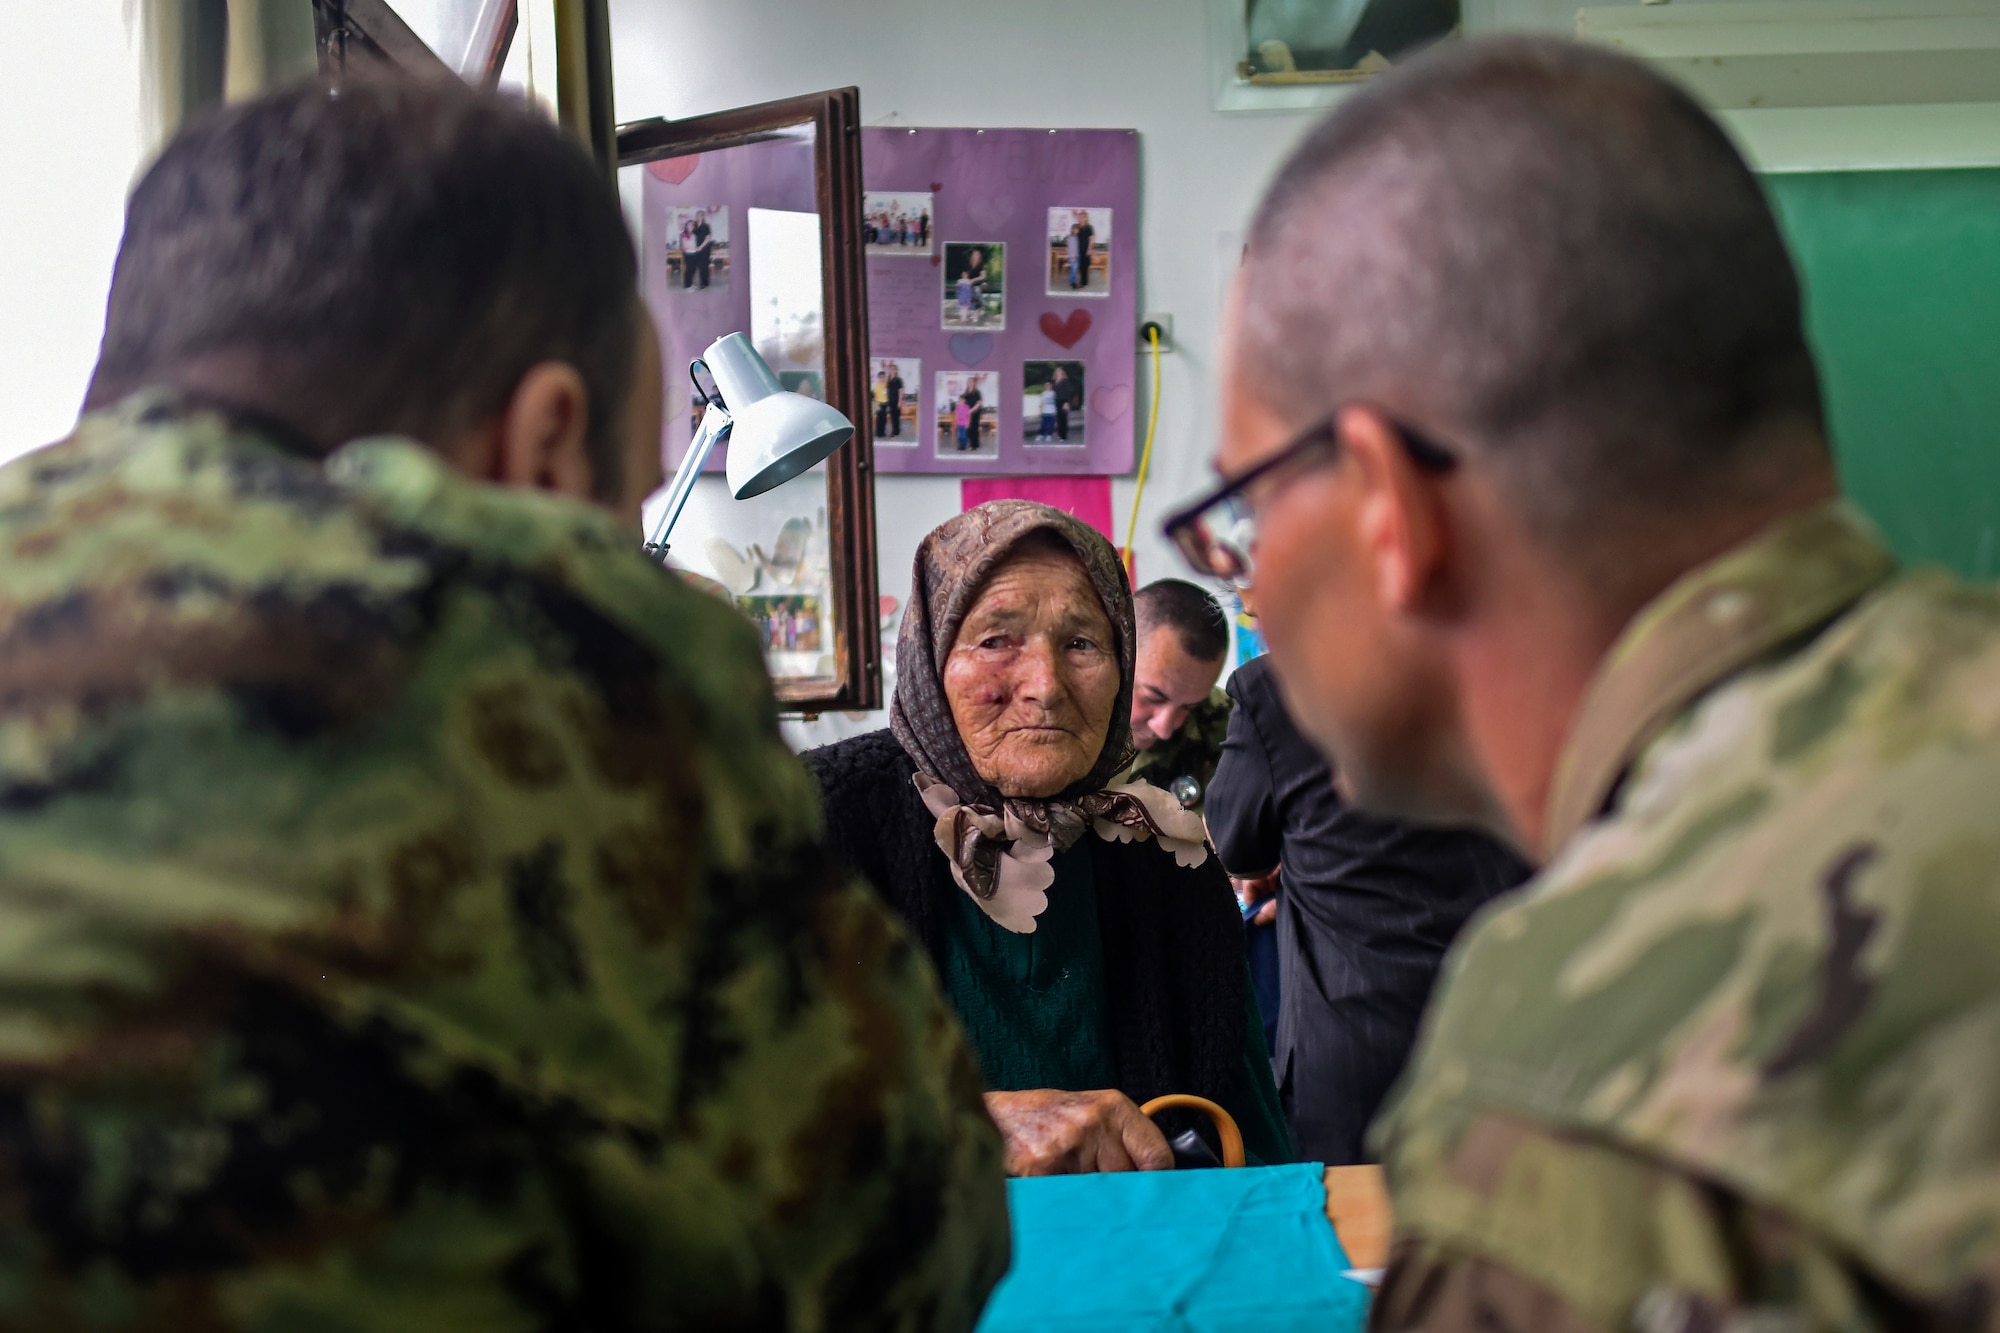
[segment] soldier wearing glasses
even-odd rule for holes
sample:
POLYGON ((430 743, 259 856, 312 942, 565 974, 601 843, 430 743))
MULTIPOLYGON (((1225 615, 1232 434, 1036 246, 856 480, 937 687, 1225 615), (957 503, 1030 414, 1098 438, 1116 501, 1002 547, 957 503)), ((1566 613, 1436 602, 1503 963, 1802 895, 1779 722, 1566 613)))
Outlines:
POLYGON ((1372 1319, 1383 1330, 1992 1329, 2000 1277, 2000 842, 1992 812, 2000 761, 2000 597, 1935 570, 1905 570, 1838 490, 1796 278, 1763 192, 1722 131, 1673 85, 1618 55, 1563 43, 1513 40, 1462 44, 1372 83, 1307 136, 1260 207, 1232 308, 1218 492, 1173 519, 1174 537, 1204 572, 1254 578, 1273 660, 1302 728, 1335 758, 1343 793, 1381 814, 1486 827, 1541 863, 1539 878, 1478 918, 1454 948, 1410 1072, 1374 1134, 1389 1174, 1399 1236, 1372 1319))

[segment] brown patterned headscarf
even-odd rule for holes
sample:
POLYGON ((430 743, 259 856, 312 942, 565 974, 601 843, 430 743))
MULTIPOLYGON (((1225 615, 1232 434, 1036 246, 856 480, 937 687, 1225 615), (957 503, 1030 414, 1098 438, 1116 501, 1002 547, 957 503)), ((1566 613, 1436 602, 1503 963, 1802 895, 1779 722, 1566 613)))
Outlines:
POLYGON ((1116 842, 1156 837, 1186 865, 1198 865, 1206 855, 1200 819, 1184 810, 1166 793, 1145 783, 1106 785, 1130 763, 1135 636, 1133 603, 1125 570, 1111 544, 1092 527, 1053 507, 1023 500, 998 500, 972 508, 935 528, 917 548, 912 593, 901 625, 890 727, 917 768, 916 787, 936 820, 936 842, 951 862, 954 879, 1001 925, 1018 933, 1032 932, 1054 874, 1048 861, 1089 831, 1116 842), (1076 555, 1111 624, 1120 670, 1120 688, 1102 751, 1089 774, 1051 799, 1007 798, 979 776, 961 738, 944 691, 943 669, 960 627, 989 579, 1026 539, 1039 532, 1053 537, 1076 555))

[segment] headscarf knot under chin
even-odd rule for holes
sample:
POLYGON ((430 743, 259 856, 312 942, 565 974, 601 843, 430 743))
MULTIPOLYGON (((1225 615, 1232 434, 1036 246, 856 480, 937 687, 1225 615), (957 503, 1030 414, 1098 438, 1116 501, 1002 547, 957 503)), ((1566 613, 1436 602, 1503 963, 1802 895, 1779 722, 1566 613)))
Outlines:
POLYGON ((1036 919, 1047 906, 1046 891, 1053 882, 1052 855, 1073 846, 1089 830, 1108 841, 1127 842, 1157 838, 1184 868, 1199 866, 1206 858, 1205 833, 1199 817, 1181 808, 1169 793, 1145 781, 1120 784, 1070 800, 1004 799, 1000 809, 964 804, 949 786, 919 771, 912 781, 935 821, 934 840, 949 861, 954 881, 1000 926, 1015 933, 1033 933, 1036 919))

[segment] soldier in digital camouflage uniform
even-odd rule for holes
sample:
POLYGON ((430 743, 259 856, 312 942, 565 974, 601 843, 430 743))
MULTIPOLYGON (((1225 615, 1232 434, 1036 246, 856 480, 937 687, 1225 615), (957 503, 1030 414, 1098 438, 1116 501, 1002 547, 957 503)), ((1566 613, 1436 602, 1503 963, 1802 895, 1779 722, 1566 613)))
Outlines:
MULTIPOLYGON (((1794 273, 1762 192, 1722 133, 1685 95, 1621 56, 1562 43, 1514 40, 1468 43, 1378 80, 1309 133, 1259 211, 1231 313, 1222 469, 1255 517, 1226 535, 1254 561, 1260 609, 1288 699, 1360 803, 1390 814, 1484 824, 1541 860, 1541 876, 1476 919, 1453 953, 1397 1104, 1375 1127, 1396 1207, 1397 1241, 1372 1321, 1387 1330, 1995 1330, 2000 1312, 2000 596, 1935 570, 1902 571, 1866 522, 1839 500, 1794 273)), ((1229 564, 1220 546, 1189 538, 1210 569, 1229 564)))
POLYGON ((1179 728, 1137 755, 1124 780, 1142 780, 1172 791, 1176 780, 1186 776, 1194 780, 1196 797, 1189 808, 1201 810, 1220 757, 1222 742, 1226 735, 1231 703, 1226 693, 1218 687, 1187 711, 1187 716, 1179 728))
POLYGON ((1133 594, 1139 637, 1134 680, 1133 737, 1140 750, 1120 781, 1145 781, 1175 793, 1189 809, 1201 810, 1219 761, 1231 707, 1229 696, 1216 685, 1229 646, 1227 622, 1217 601, 1206 591, 1183 580, 1163 578, 1133 594))
POLYGON ((464 473, 618 502, 658 480, 658 353, 632 302, 633 261, 612 191, 583 155, 530 111, 446 88, 347 87, 337 101, 309 88, 229 110, 171 145, 134 196, 90 411, 69 439, 0 470, 0 1296, 0 1328, 213 1330, 968 1329, 1007 1259, 999 1142, 981 1106, 979 1073, 919 951, 872 897, 828 861, 810 780, 784 748, 752 629, 639 556, 635 527, 567 496, 479 483, 464 473), (373 426, 421 436, 355 440, 373 426))

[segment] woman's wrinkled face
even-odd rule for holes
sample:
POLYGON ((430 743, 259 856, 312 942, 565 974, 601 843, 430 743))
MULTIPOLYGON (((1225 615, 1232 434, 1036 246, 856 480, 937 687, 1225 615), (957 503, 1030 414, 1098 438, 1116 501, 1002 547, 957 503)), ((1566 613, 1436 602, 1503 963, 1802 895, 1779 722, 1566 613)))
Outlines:
POLYGON ((1111 624, 1080 562, 1074 556, 1037 547, 1009 557, 989 578, 960 627, 944 666, 943 687, 959 734, 978 774, 1007 797, 1050 797, 1086 776, 1095 765, 1105 744, 1121 684, 1119 661, 1111 624))

